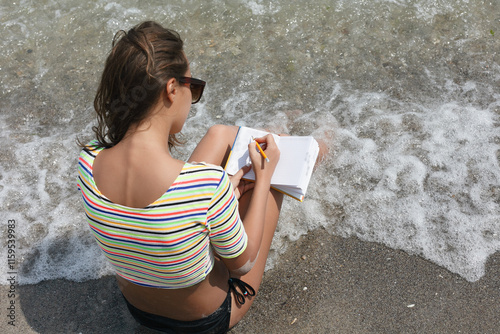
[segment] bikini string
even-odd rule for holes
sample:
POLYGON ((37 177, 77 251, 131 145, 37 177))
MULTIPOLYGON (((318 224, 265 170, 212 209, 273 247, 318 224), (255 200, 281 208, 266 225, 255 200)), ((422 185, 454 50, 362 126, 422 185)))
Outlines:
POLYGON ((245 302, 245 297, 250 296, 255 296, 255 291, 250 285, 243 281, 239 279, 235 278, 229 278, 228 282, 230 289, 233 293, 235 296, 237 302, 242 306, 245 302), (236 287, 239 287, 238 288, 241 292, 237 291, 236 287))

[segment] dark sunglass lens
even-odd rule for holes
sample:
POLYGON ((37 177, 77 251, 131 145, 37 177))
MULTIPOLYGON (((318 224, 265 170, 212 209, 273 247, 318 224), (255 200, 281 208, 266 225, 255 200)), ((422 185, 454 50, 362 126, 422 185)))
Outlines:
POLYGON ((191 91, 192 95, 192 101, 193 103, 198 101, 200 99, 201 91, 201 85, 191 83, 190 86, 191 91))
POLYGON ((189 86, 192 96, 192 104, 196 103, 200 100, 204 90, 205 82, 201 80, 190 77, 181 77, 179 81, 182 83, 186 84, 189 86))

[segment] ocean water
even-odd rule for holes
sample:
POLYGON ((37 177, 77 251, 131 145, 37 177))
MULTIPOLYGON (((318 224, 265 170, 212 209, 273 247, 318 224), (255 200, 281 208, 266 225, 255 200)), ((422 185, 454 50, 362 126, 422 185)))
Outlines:
POLYGON ((157 1, 139 3, 135 1, 10 1, 0 4, 0 124, 2 145, 0 149, 0 253, 2 278, 12 269, 7 266, 8 239, 15 239, 17 277, 22 285, 48 279, 64 278, 81 281, 112 273, 87 228, 76 184, 77 138, 90 139, 94 120, 92 103, 102 68, 115 31, 152 19, 178 31, 184 39, 193 75, 208 82, 203 99, 192 110, 182 134, 190 142, 174 153, 185 160, 209 125, 220 123, 266 128, 277 132, 313 136, 325 142, 330 150, 314 174, 304 203, 286 199, 268 265, 269 269, 300 236, 319 228, 346 238, 353 236, 421 256, 473 282, 484 276, 486 258, 500 249, 500 0, 326 0, 310 2, 297 0, 157 1), (8 221, 15 221, 14 233, 8 238, 8 221))

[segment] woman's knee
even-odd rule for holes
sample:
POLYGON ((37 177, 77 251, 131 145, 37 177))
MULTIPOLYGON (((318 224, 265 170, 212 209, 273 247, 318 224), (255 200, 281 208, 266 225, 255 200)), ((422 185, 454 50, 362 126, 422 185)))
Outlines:
POLYGON ((207 136, 208 136, 213 140, 217 140, 218 142, 223 141, 228 141, 232 143, 233 142, 238 130, 238 127, 234 126, 230 126, 221 124, 217 124, 210 127, 207 132, 207 136))
POLYGON ((188 161, 204 162, 224 166, 227 158, 228 157, 238 129, 237 127, 222 125, 218 124, 210 127, 207 131, 205 135, 195 149, 188 161))

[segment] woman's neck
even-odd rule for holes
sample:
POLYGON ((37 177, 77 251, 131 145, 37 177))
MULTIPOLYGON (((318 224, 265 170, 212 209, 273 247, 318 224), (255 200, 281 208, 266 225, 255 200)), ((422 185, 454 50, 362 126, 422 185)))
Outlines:
POLYGON ((126 145, 139 146, 139 148, 149 148, 162 149, 169 154, 168 140, 171 130, 172 125, 166 112, 159 107, 155 112, 151 112, 147 118, 138 124, 131 126, 120 143, 122 143, 126 145))

